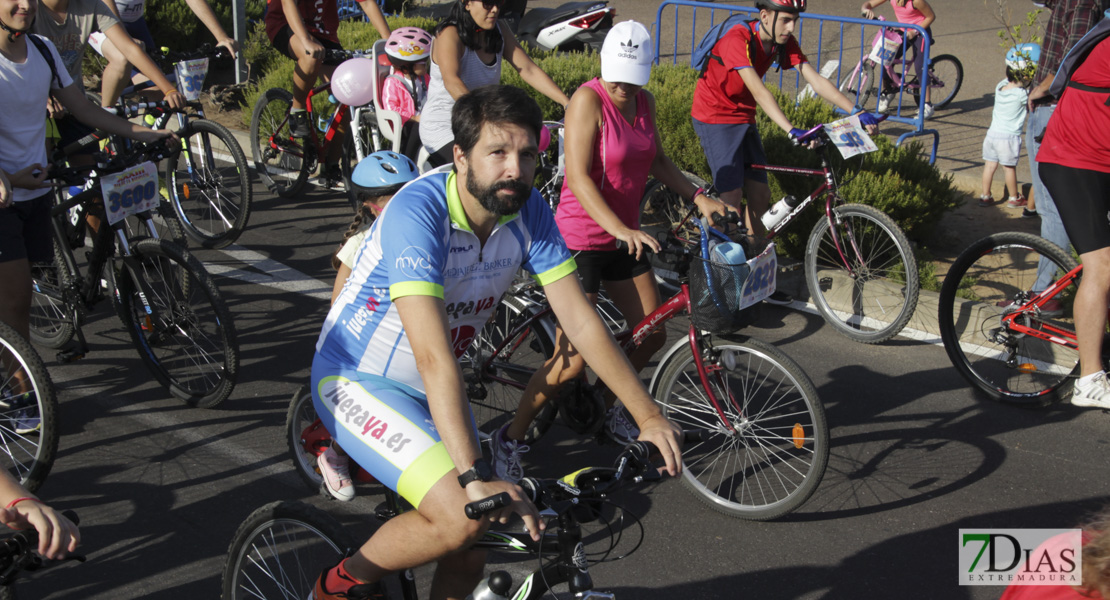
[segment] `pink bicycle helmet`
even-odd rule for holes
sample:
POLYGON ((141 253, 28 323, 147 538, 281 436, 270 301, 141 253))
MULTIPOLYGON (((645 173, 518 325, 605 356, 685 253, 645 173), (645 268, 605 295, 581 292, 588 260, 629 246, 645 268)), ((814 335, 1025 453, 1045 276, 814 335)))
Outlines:
POLYGON ((806 11, 807 4, 807 0, 756 0, 755 7, 761 9, 765 9, 771 11, 779 11, 795 13, 801 13, 806 11))
POLYGON ((429 58, 432 36, 425 30, 415 27, 403 27, 395 30, 391 33, 386 43, 385 50, 386 54, 392 58, 407 62, 417 62, 429 58))
POLYGON ((346 60, 336 68, 331 80, 331 93, 341 102, 349 106, 362 106, 368 104, 374 100, 373 86, 374 64, 370 58, 359 57, 346 60))

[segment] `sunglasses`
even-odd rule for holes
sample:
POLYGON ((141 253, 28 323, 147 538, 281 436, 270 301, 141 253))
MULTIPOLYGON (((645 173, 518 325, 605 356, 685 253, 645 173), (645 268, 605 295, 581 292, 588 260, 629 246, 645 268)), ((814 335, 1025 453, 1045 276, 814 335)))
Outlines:
POLYGON ((504 6, 506 0, 481 0, 482 5, 487 11, 491 10, 495 8, 500 8, 504 6))

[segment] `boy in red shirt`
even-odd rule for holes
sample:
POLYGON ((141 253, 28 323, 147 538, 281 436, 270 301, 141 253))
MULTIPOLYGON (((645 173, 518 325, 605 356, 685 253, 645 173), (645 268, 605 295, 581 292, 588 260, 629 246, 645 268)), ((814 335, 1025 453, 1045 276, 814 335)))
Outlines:
MULTIPOLYGON (((824 78, 810 65, 793 34, 801 12, 806 11, 806 0, 756 0, 755 6, 760 9, 758 20, 735 26, 718 40, 705 70, 695 86, 692 112, 693 124, 709 163, 714 184, 725 203, 739 209, 743 197, 748 197, 744 218, 753 235, 760 239, 767 234, 759 218, 769 207, 770 193, 765 172, 756 170, 746 175, 745 164, 767 163, 756 123, 756 106, 762 108, 772 121, 795 137, 804 132, 791 124, 761 79, 778 57, 782 69, 796 68, 818 95, 847 112, 854 112, 853 102, 838 91, 836 84, 824 78)), ((876 118, 866 112, 859 117, 870 133, 875 131, 876 118)), ((782 304, 790 301, 781 291, 770 297, 782 304)))

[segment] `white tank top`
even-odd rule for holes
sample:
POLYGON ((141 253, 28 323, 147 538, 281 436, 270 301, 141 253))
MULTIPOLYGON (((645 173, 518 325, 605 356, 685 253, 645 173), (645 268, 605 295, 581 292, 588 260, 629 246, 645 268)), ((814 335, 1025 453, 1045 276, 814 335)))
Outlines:
MULTIPOLYGON (((455 103, 454 99, 445 87, 440 69, 434 60, 430 60, 430 77, 427 100, 422 109, 419 130, 422 143, 429 152, 433 153, 452 141, 454 137, 451 128, 451 111, 455 103)), ((492 65, 484 64, 475 51, 465 47, 459 65, 459 76, 469 91, 487 85, 500 83, 502 55, 498 52, 492 65)))
POLYGON ((136 21, 144 16, 145 0, 114 0, 117 9, 120 14, 121 20, 126 23, 131 23, 136 21))

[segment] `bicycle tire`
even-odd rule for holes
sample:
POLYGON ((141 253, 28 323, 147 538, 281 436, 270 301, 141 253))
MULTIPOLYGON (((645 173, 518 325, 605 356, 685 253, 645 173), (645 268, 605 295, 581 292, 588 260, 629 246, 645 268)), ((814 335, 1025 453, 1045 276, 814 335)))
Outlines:
POLYGON ((868 344, 880 343, 897 335, 909 321, 917 305, 920 289, 917 265, 910 243, 900 228, 884 213, 870 206, 859 204, 843 204, 833 208, 833 219, 837 224, 846 257, 851 261, 855 274, 849 272, 834 244, 829 219, 818 219, 808 239, 804 266, 807 287, 812 300, 827 323, 840 333, 855 341, 868 344))
POLYGON ((318 491, 323 483, 323 478, 317 467, 317 455, 305 451, 302 435, 307 428, 317 422, 317 414, 315 410, 309 385, 305 384, 299 387, 292 397, 286 416, 286 437, 292 459, 295 469, 312 491, 318 491))
MULTIPOLYGON (((640 212, 640 229, 650 235, 655 236, 662 234, 667 235, 678 227, 688 211, 688 201, 671 190, 659 180, 651 179, 645 187, 645 193, 641 201, 640 212)), ((649 256, 657 281, 673 288, 678 288, 680 277, 686 274, 676 272, 673 260, 669 261, 652 252, 649 256)), ((677 233, 677 237, 684 242, 694 244, 700 239, 700 232, 696 224, 688 222, 677 233)), ((710 184, 696 175, 683 171, 683 175, 696 187, 708 188, 710 184)))
MULTIPOLYGON (((167 191, 162 191, 164 200, 152 212, 152 221, 159 239, 166 239, 188 249, 188 239, 185 230, 170 204, 167 191)), ((148 228, 140 217, 136 215, 124 219, 125 232, 128 240, 148 238, 152 237, 148 228)))
POLYGON ((193 407, 211 408, 226 400, 234 389, 238 367, 238 349, 233 321, 216 285, 200 262, 187 251, 166 240, 145 239, 132 244, 132 252, 139 261, 139 267, 134 271, 125 267, 116 278, 119 315, 137 348, 144 363, 159 382, 176 397, 193 407), (150 292, 140 295, 145 289, 135 281, 134 277, 143 277, 150 292))
MULTIPOLYGON (((953 55, 944 54, 935 57, 930 61, 929 76, 932 102, 934 109, 941 109, 948 105, 954 98, 962 86, 963 74, 962 63, 953 55), (944 90, 943 96, 938 101, 937 94, 938 90, 944 90)), ((921 101, 920 85, 914 91, 914 100, 920 107, 921 101)))
MULTIPOLYGON (((521 320, 532 314, 532 308, 510 294, 506 294, 499 303, 494 315, 477 335, 460 360, 474 419, 483 437, 491 435, 512 420, 520 401, 521 393, 532 375, 554 353, 554 342, 548 329, 539 321, 519 334, 515 339, 505 342, 500 352, 494 353, 521 320)), ((524 442, 531 445, 547 432, 554 421, 558 409, 554 398, 549 398, 528 429, 524 442)))
POLYGON ((735 433, 722 423, 701 382, 689 343, 682 340, 683 348, 668 355, 659 368, 661 375, 654 383, 652 393, 665 415, 683 429, 707 429, 710 437, 683 448, 683 485, 715 510, 727 515, 750 520, 773 520, 794 511, 813 495, 823 477, 829 457, 829 434, 824 409, 811 380, 797 363, 772 345, 750 338, 715 338, 703 346, 702 358, 717 395, 727 390, 734 403, 725 398, 721 405, 735 433))
MULTIPOLYGON (((1008 312, 1010 303, 1023 304, 1030 298, 1040 258, 1048 259, 1056 271, 1054 279, 1075 268, 1077 264, 1070 254, 1049 241, 1031 234, 1009 232, 991 235, 972 244, 956 259, 944 280, 939 298, 938 321, 944 347, 954 366, 971 385, 992 400, 1031 407, 1043 406, 1063 397, 1065 384, 1078 375, 1078 351, 1020 334, 1011 334, 1002 326, 1001 317, 1008 312)), ((1059 328, 1075 331, 1070 307, 1079 283, 1078 279, 1056 296, 1064 305, 1060 317, 1042 316, 1041 320, 1059 328)))
POLYGON ((309 173, 309 161, 305 161, 303 141, 294 139, 290 134, 288 116, 292 103, 292 93, 280 88, 270 88, 256 102, 252 115, 250 129, 252 156, 257 172, 267 187, 280 197, 289 198, 301 192, 305 187, 309 173), (279 148, 272 148, 271 138, 279 148))
POLYGON ((359 195, 353 188, 351 178, 354 169, 361 159, 376 151, 381 150, 374 141, 379 135, 375 133, 377 126, 375 113, 371 111, 362 111, 360 115, 360 122, 356 125, 352 119, 351 130, 343 142, 343 151, 340 169, 347 197, 353 211, 358 212, 361 202, 359 195))
POLYGON ((70 271, 57 245, 65 241, 55 240, 52 261, 31 263, 32 287, 32 298, 29 323, 31 340, 36 344, 55 349, 63 348, 73 337, 76 331, 76 324, 71 320, 72 312, 68 300, 70 289, 78 275, 70 271))
POLYGON ((30 343, 8 325, 0 323, 0 466, 32 492, 40 487, 51 469, 57 449, 59 433, 55 390, 46 367, 30 343), (39 420, 37 429, 26 429, 34 423, 27 422, 36 410, 39 420))
POLYGON ((169 196, 174 211, 190 240, 206 248, 223 248, 236 241, 246 227, 251 208, 252 190, 250 175, 245 155, 233 134, 225 126, 203 119, 191 119, 180 133, 182 151, 167 158, 165 170, 169 196))
POLYGON ((858 110, 865 108, 874 90, 874 74, 875 64, 865 59, 858 64, 853 71, 842 80, 838 88, 844 95, 850 98, 855 97, 854 107, 858 110))
POLYGON ((356 546, 349 533, 335 518, 314 507, 298 502, 283 501, 268 504, 254 511, 238 528, 229 547, 222 578, 222 600, 294 599, 301 600, 309 596, 317 579, 324 569, 332 567, 356 546))

